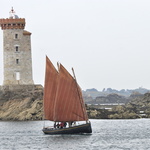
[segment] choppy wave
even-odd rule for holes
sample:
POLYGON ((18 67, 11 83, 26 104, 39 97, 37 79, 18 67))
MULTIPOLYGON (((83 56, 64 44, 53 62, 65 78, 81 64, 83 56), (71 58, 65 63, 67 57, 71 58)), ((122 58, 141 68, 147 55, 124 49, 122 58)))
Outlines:
POLYGON ((47 135, 43 134, 42 130, 44 122, 42 121, 37 121, 15 122, 8 122, 0 121, 0 149, 3 150, 150 150, 150 119, 125 120, 95 120, 91 120, 92 125, 93 133, 89 135, 85 134, 81 135, 47 135))

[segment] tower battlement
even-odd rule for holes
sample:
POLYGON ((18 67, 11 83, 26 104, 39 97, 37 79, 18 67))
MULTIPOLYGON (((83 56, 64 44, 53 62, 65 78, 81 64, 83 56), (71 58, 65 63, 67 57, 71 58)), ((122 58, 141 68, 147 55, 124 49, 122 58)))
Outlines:
POLYGON ((9 29, 24 29, 25 27, 25 19, 23 18, 14 18, 16 19, 11 18, 8 18, 4 19, 0 19, 0 25, 2 30, 9 29))

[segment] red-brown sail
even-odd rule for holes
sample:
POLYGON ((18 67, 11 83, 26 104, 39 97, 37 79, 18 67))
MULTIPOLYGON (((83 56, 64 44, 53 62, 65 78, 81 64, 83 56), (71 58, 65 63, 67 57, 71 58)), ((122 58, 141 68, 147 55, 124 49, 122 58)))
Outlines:
POLYGON ((58 85, 56 95, 54 110, 54 121, 81 121, 88 120, 87 115, 85 110, 85 106, 83 104, 83 100, 81 97, 81 92, 78 85, 77 85, 76 81, 62 65, 60 64, 58 79, 58 85))
POLYGON ((46 67, 45 78, 44 93, 44 118, 52 121, 54 120, 53 116, 54 112, 54 106, 56 93, 57 85, 58 72, 57 71, 47 56, 46 57, 46 67))

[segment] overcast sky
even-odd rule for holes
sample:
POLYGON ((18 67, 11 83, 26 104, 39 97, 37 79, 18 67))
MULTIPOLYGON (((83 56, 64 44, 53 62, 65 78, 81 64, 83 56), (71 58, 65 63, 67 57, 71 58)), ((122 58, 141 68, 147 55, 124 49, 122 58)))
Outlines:
MULTIPOLYGON (((44 84, 45 68, 45 55, 47 55, 56 67, 57 61, 58 61, 64 65, 69 72, 71 72, 71 67, 74 67, 78 83, 83 90, 93 88, 95 88, 100 91, 104 88, 111 88, 119 90, 122 89, 133 89, 141 87, 150 89, 150 0, 20 0, 0 0, 0 18, 5 18, 9 17, 9 12, 13 6, 16 13, 20 18, 26 18, 26 27, 24 29, 32 33, 31 37, 33 72, 33 79, 36 84, 44 84)), ((3 82, 3 31, 0 29, 0 86, 3 82)))

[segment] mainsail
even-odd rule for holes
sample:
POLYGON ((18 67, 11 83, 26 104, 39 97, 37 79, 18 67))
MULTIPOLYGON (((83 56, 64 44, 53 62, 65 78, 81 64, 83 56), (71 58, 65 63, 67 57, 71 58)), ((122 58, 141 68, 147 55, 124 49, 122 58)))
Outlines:
POLYGON ((88 120, 88 119, 85 107, 82 96, 82 93, 80 88, 76 81, 64 67, 60 64, 59 67, 59 71, 57 71, 47 56, 46 59, 46 70, 45 77, 44 96, 44 115, 45 119, 58 122, 62 122, 63 121, 67 122, 74 121, 84 121, 88 120))
POLYGON ((79 121, 88 120, 84 104, 83 105, 83 100, 81 96, 81 91, 76 81, 62 65, 60 64, 59 70, 58 83, 56 95, 56 99, 54 108, 55 112, 54 115, 54 121, 79 121))
POLYGON ((44 117, 45 119, 53 121, 54 119, 53 120, 54 112, 54 106, 56 93, 57 87, 58 72, 57 71, 47 56, 46 57, 46 67, 45 78, 44 93, 44 117))

